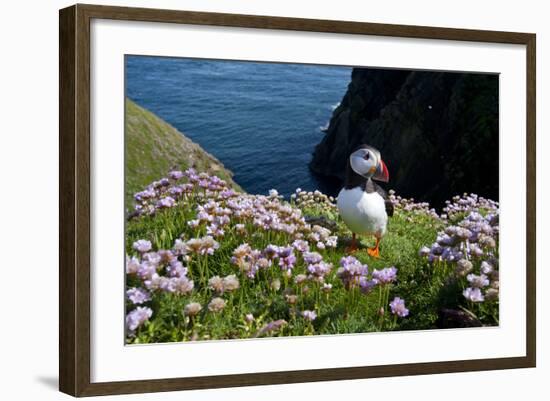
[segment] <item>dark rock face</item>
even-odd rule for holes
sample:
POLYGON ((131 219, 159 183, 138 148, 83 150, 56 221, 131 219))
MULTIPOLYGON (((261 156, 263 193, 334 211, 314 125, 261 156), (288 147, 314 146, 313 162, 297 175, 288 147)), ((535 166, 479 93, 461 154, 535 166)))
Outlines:
POLYGON ((433 206, 441 207, 445 200, 464 192, 472 192, 498 201, 498 165, 499 161, 498 114, 499 81, 497 75, 369 69, 355 68, 352 73, 352 80, 340 105, 334 112, 325 136, 315 149, 310 165, 311 170, 323 179, 343 181, 348 157, 352 150, 360 144, 366 143, 379 148, 390 172, 390 181, 387 187, 395 189, 400 195, 430 202, 433 206))

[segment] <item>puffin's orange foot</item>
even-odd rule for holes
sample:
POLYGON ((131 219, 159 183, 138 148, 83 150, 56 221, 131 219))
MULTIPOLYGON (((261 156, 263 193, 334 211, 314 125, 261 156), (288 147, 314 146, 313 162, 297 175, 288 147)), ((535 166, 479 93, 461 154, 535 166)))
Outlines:
POLYGON ((373 248, 369 248, 367 249, 367 253, 372 257, 376 258, 380 258, 380 255, 379 248, 377 247, 373 248))

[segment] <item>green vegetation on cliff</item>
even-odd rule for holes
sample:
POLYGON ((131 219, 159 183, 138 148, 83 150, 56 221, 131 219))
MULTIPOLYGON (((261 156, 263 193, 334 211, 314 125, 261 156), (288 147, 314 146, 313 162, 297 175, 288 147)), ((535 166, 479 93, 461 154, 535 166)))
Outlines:
POLYGON ((182 169, 191 167, 217 176, 227 181, 232 188, 240 190, 239 186, 232 180, 232 173, 224 167, 220 161, 193 142, 176 129, 149 111, 141 107, 131 100, 126 98, 125 156, 125 204, 127 209, 132 206, 132 197, 134 193, 142 189, 148 184, 163 177, 173 166, 182 169))

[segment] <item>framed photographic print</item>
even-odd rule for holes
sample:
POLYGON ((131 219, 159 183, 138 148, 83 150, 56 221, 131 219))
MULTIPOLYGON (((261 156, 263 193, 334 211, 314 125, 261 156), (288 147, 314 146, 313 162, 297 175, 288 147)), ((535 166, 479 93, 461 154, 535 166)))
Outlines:
POLYGON ((76 396, 147 392, 532 367, 536 362, 535 265, 535 34, 85 5, 75 5, 60 11, 60 391, 76 396))

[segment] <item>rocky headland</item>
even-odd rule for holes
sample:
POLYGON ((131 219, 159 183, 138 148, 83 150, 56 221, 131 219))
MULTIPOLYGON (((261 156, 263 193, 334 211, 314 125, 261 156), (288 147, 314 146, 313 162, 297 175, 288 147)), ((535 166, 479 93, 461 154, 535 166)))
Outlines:
POLYGON ((351 151, 361 143, 366 143, 379 148, 390 172, 390 181, 387 187, 395 189, 400 195, 430 202, 434 206, 441 206, 445 200, 464 192, 473 192, 498 201, 499 131, 499 86, 498 75, 483 74, 371 69, 355 68, 348 88, 339 106, 335 109, 324 137, 315 149, 309 168, 320 177, 338 183, 343 182, 347 158, 351 151))

